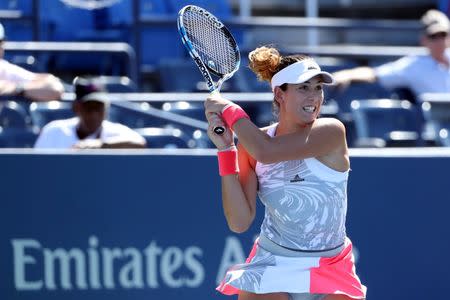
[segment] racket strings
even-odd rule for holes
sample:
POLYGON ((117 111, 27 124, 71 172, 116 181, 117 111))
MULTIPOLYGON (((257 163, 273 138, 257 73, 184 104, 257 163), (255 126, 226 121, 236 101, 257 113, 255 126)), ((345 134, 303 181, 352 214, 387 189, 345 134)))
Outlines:
POLYGON ((198 53, 204 63, 211 69, 220 74, 226 74, 231 73, 235 69, 238 59, 236 52, 234 43, 229 38, 225 32, 221 29, 216 27, 213 21, 199 13, 191 11, 187 11, 183 18, 183 23, 187 34, 192 43, 193 46, 198 53))

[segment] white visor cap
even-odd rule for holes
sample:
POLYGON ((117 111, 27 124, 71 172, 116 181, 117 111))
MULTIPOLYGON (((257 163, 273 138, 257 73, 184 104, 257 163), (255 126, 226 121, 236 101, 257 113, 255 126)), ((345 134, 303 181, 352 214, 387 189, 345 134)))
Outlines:
POLYGON ((286 67, 278 72, 272 77, 271 82, 271 86, 273 91, 277 86, 280 86, 286 83, 291 84, 297 84, 302 83, 318 75, 322 76, 324 84, 333 84, 334 82, 333 76, 329 73, 321 70, 320 66, 312 59, 307 59, 294 63, 286 67))

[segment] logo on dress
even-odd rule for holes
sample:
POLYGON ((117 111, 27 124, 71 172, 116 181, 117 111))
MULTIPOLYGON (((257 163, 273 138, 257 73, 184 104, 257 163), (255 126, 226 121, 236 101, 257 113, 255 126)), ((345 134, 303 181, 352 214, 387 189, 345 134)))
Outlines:
POLYGON ((294 178, 289 181, 292 182, 300 182, 305 180, 306 179, 302 178, 297 174, 294 178))

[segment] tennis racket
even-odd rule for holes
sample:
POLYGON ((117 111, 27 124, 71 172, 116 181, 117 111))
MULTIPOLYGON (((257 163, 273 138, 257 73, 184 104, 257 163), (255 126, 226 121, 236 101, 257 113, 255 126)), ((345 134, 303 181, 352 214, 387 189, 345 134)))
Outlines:
MULTIPOLYGON (((219 19, 206 10, 200 7, 192 5, 187 5, 179 11, 177 20, 178 28, 183 43, 192 58, 198 67, 206 82, 208 88, 211 93, 219 93, 223 82, 232 77, 234 73, 238 70, 240 63, 240 53, 236 42, 231 33, 219 19), (217 82, 213 81, 212 74, 218 77, 217 82)), ((214 132, 220 135, 225 132, 225 127, 215 127, 214 132)))

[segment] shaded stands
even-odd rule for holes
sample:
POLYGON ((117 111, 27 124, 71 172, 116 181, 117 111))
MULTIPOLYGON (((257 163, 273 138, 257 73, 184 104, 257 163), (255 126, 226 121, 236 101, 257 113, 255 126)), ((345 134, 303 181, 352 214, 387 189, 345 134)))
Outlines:
MULTIPOLYGON (((141 132, 148 141, 150 146, 152 137, 156 133, 163 134, 167 134, 169 130, 158 130, 153 128, 176 129, 181 131, 179 139, 183 139, 190 148, 208 148, 213 147, 206 134, 207 126, 206 120, 204 114, 203 102, 209 93, 121 93, 109 95, 112 102, 109 114, 109 120, 122 123, 141 132)), ((237 102, 246 110, 253 121, 260 127, 266 126, 275 121, 272 111, 272 105, 273 97, 271 93, 223 93, 224 96, 237 102)), ((329 101, 322 107, 322 116, 328 116, 337 117, 338 107, 335 101, 329 101)))
POLYGON ((162 148, 166 149, 181 148, 198 148, 195 140, 191 138, 178 128, 170 128, 150 127, 145 128, 140 128, 135 130, 146 139, 148 149, 149 148, 162 148))
POLYGON ((32 147, 38 135, 38 131, 36 127, 32 126, 31 118, 28 112, 25 104, 18 101, 0 101, 0 147, 15 148, 32 147))
MULTIPOLYGON (((344 45, 342 46, 303 46, 289 47, 285 49, 288 53, 304 53, 313 56, 320 62, 322 61, 323 69, 331 72, 354 67, 360 65, 370 65, 372 61, 392 60, 407 55, 425 55, 427 50, 422 47, 377 46, 362 46, 344 45)), ((339 107, 338 118, 345 124, 347 131, 347 139, 350 146, 356 145, 357 135, 355 122, 351 107, 352 100, 380 99, 408 100, 416 107, 416 101, 409 90, 403 89, 387 90, 378 83, 374 83, 354 83, 345 89, 341 89, 331 86, 325 87, 325 99, 336 101, 339 107)), ((426 139, 428 144, 430 139, 426 139)))
MULTIPOLYGON (((49 54, 56 53, 65 53, 81 55, 86 58, 95 57, 97 53, 103 58, 100 60, 105 62, 105 69, 100 71, 100 69, 98 74, 107 75, 128 76, 133 82, 137 82, 138 75, 136 67, 137 63, 134 51, 130 45, 125 43, 109 43, 87 42, 18 42, 6 41, 4 47, 6 52, 12 54, 21 54, 26 53, 40 58, 49 54)), ((70 69, 50 69, 46 71, 59 75, 71 72, 70 69)), ((72 74, 67 74, 70 76, 70 80, 73 79, 72 74)), ((84 63, 88 63, 87 59, 84 63)), ((44 64, 41 60, 40 64, 44 64)), ((96 72, 91 74, 97 74, 96 72)))
POLYGON ((72 110, 72 102, 52 101, 48 102, 34 102, 30 104, 29 108, 29 112, 33 125, 40 129, 50 122, 56 120, 63 119, 67 119, 75 116, 72 110))
MULTIPOLYGON (((208 90, 204 79, 199 70, 190 58, 186 58, 184 59, 164 59, 159 62, 158 67, 158 84, 163 92, 207 92, 208 90)), ((256 79, 256 75, 248 68, 248 60, 244 58, 241 62, 240 68, 238 70, 233 76, 224 82, 221 88, 221 92, 243 92, 247 93, 264 92, 271 92, 268 83, 259 81, 256 79)), ((213 75, 213 79, 217 80, 218 78, 213 75)))
MULTIPOLYGON (((157 85, 159 63, 164 59, 187 59, 188 55, 179 38, 175 21, 178 10, 185 4, 196 4, 206 8, 223 20, 230 28, 237 40, 244 58, 255 46, 273 42, 285 52, 296 52, 324 56, 323 51, 339 56, 347 50, 342 44, 354 42, 352 33, 362 33, 366 32, 383 33, 385 37, 396 35, 395 41, 399 43, 406 37, 412 37, 416 40, 415 34, 420 27, 417 21, 362 20, 321 18, 315 21, 307 18, 265 17, 236 17, 232 12, 230 2, 225 0, 208 1, 204 0, 181 1, 177 0, 140 0, 111 2, 112 6, 99 9, 90 10, 68 5, 69 1, 5 0, 0 8, 7 14, 18 20, 25 20, 32 10, 33 28, 38 33, 28 40, 88 42, 127 42, 136 52, 136 61, 123 64, 113 63, 100 52, 92 52, 88 57, 76 51, 70 53, 62 52, 53 52, 47 55, 40 51, 35 60, 41 64, 40 68, 52 72, 61 77, 61 73, 70 72, 110 75, 123 75, 128 76, 137 83, 141 91, 174 91, 164 89, 157 85), (306 39, 292 39, 296 36, 304 36, 312 29, 317 30, 321 37, 331 37, 336 40, 320 40, 321 45, 338 44, 330 53, 329 47, 320 46, 312 52, 297 48, 306 43, 306 39), (132 71, 126 70, 126 74, 120 73, 125 66, 136 69, 132 71), (138 80, 138 75, 146 76, 145 80, 138 80)), ((370 50, 363 46, 355 50, 359 63, 366 61, 370 50)), ((255 91, 253 87, 239 81, 236 87, 229 91, 255 91)), ((374 52, 379 55, 390 55, 386 49, 374 52)), ((94 5, 92 1, 77 1, 79 5, 87 4, 94 5)), ((10 40, 19 40, 12 29, 10 40)), ((372 43, 382 43, 389 40, 373 39, 372 43)), ((409 51, 403 53, 413 53, 409 51)))
MULTIPOLYGON (((209 93, 109 93, 111 104, 108 119, 112 121, 124 124, 142 133, 149 143, 150 147, 156 146, 164 148, 163 144, 167 142, 167 147, 208 148, 213 147, 206 134, 207 124, 204 115, 203 101, 209 93)), ((350 129, 347 123, 348 145, 352 147, 419 146, 434 145, 429 142, 435 140, 423 136, 422 127, 422 117, 416 106, 405 100, 381 99, 359 99, 352 102, 351 109, 352 121, 350 129)), ((0 120, 3 131, 18 127, 21 132, 31 132, 32 136, 26 142, 14 140, 11 145, 3 143, 1 147, 27 147, 32 146, 38 129, 53 120, 72 117, 71 102, 73 95, 68 93, 64 97, 64 101, 39 102, 31 103, 28 108, 25 103, 10 101, 1 102, 3 108, 0 120)), ((237 102, 247 111, 253 121, 260 127, 269 125, 277 120, 272 113, 273 93, 222 93, 225 97, 237 102)), ((323 104, 321 117, 332 117, 340 119, 340 107, 337 101, 330 99, 323 104)), ((448 127, 439 127, 437 130, 443 138, 448 127)), ((437 145, 447 145, 444 140, 437 145)))
POLYGON ((420 96, 421 101, 423 101, 421 107, 425 121, 426 127, 431 138, 435 140, 437 145, 450 147, 450 94, 424 94, 420 96))
POLYGON ((408 100, 377 99, 366 99, 362 100, 356 100, 352 101, 351 106, 356 132, 356 136, 355 147, 411 147, 424 146, 424 142, 422 138, 422 128, 421 117, 418 110, 408 100))
MULTIPOLYGON (((98 9, 90 9, 87 7, 79 7, 75 5, 69 5, 63 1, 44 1, 39 1, 40 19, 41 40, 45 41, 66 42, 77 42, 126 43, 132 45, 133 41, 131 38, 131 4, 127 1, 119 1, 112 6, 98 9)), ((46 58, 46 62, 50 71, 59 74, 66 72, 78 74, 129 75, 125 73, 127 68, 126 62, 120 61, 120 57, 113 57, 102 52, 91 52, 89 56, 77 51, 72 53, 64 52, 51 52, 46 58)), ((78 4, 93 4, 93 1, 78 1, 78 4)), ((136 78, 133 74, 131 77, 135 80, 136 78)), ((103 3, 98 2, 100 6, 103 3)))
POLYGON ((20 41, 39 40, 40 36, 38 12, 39 11, 38 4, 41 1, 35 0, 2 0, 0 3, 0 20, 5 28, 7 37, 20 41))
MULTIPOLYGON (((329 60, 336 57, 340 60, 338 64, 332 62, 328 66, 330 71, 338 70, 345 66, 354 66, 369 63, 371 59, 379 58, 395 58, 420 51, 419 47, 412 48, 408 47, 388 47, 370 46, 368 50, 365 46, 355 46, 341 45, 346 40, 332 42, 340 45, 330 46, 320 46, 314 47, 301 45, 307 40, 294 40, 291 36, 305 35, 308 30, 313 29, 330 33, 364 30, 370 30, 389 33, 393 31, 403 33, 402 36, 415 35, 420 27, 416 21, 405 22, 368 20, 321 19, 317 21, 312 21, 305 18, 255 17, 242 17, 228 16, 224 13, 223 21, 231 30, 238 42, 243 60, 241 64, 241 68, 245 67, 248 53, 256 47, 268 43, 275 44, 284 54, 295 53, 303 53, 329 60), (275 31, 272 35, 263 33, 271 30, 275 31), (265 36, 270 37, 271 41, 264 41, 265 36), (285 42, 282 38, 290 37, 285 42), (257 32, 261 32, 260 36, 257 32)), ((189 64, 185 61, 190 59, 179 39, 174 18, 170 18, 167 14, 140 16, 135 27, 136 41, 140 43, 140 47, 136 47, 137 56, 140 63, 140 74, 151 76, 146 79, 156 81, 158 72, 165 72, 160 69, 167 67, 167 60, 174 60, 178 61, 183 68, 189 64), (159 49, 149 48, 150 45, 159 45, 159 49)), ((257 82, 236 80, 236 84, 229 91, 259 92, 264 90, 266 85, 261 85, 257 82)), ((155 91, 168 92, 176 91, 178 87, 164 84, 165 80, 162 80, 162 85, 156 84, 155 91)), ((254 76, 244 72, 241 77, 254 76)), ((171 66, 176 63, 172 61, 171 66)))
MULTIPOLYGON (((170 60, 177 60, 180 64, 180 68, 184 69, 188 54, 181 42, 177 28, 176 19, 179 10, 184 6, 190 4, 201 6, 211 12, 222 20, 227 20, 232 17, 232 13, 229 1, 225 0, 208 1, 204 0, 194 0, 190 1, 182 0, 143 0, 139 1, 135 0, 133 3, 133 15, 134 46, 138 58, 140 74, 143 78, 142 83, 146 90, 163 91, 177 91, 190 92, 201 91, 201 89, 190 89, 179 87, 168 90, 165 89, 167 80, 165 74, 169 72, 164 70, 174 65, 170 60), (161 80, 164 87, 162 87, 157 83, 161 80)), ((233 32, 239 43, 243 41, 238 38, 242 35, 237 32, 233 32)))
POLYGON ((128 77, 126 76, 100 76, 95 78, 97 80, 106 87, 107 91, 111 93, 129 93, 138 92, 138 88, 135 82, 128 77))

